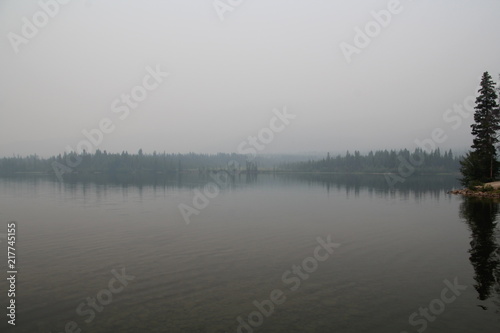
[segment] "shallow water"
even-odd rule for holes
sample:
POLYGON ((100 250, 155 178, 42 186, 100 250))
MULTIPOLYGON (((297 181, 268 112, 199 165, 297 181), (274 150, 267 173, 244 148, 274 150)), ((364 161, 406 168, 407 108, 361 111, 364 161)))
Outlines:
MULTIPOLYGON (((500 265, 497 258, 500 234, 497 224, 498 203, 448 196, 445 192, 458 185, 453 177, 411 177, 395 188, 389 188, 383 176, 284 176, 262 175, 251 177, 220 178, 217 186, 213 178, 194 175, 167 178, 95 177, 91 179, 68 179, 62 184, 50 178, 0 178, 0 233, 5 234, 7 221, 18 221, 17 263, 19 270, 16 295, 17 313, 15 331, 3 320, 0 326, 16 332, 64 332, 66 324, 87 332, 401 332, 498 332, 500 327, 500 265), (179 209, 181 203, 196 210, 187 224, 179 209), (130 279, 110 285, 110 281, 123 269, 130 279), (339 246, 324 249, 320 244, 329 238, 339 246), (198 191, 208 193, 212 198, 199 199, 198 191), (449 285, 455 283, 463 286, 453 293, 449 285), (94 310, 87 299, 97 297, 94 310)), ((6 258, 4 254, 1 268, 6 272, 6 258)), ((7 298, 2 291, 1 303, 6 305, 7 298)), ((6 290, 3 278, 0 287, 6 290)))

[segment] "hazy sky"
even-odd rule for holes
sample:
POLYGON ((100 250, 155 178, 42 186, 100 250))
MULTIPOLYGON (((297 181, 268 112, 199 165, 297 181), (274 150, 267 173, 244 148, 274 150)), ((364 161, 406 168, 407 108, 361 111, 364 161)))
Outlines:
POLYGON ((487 70, 497 82, 500 69, 499 17, 500 0, 343 1, 329 0, 55 0, 0 0, 0 150, 0 155, 37 153, 43 155, 60 153, 86 139, 81 130, 97 129, 101 123, 108 133, 94 136, 100 149, 135 152, 140 148, 147 152, 236 152, 239 147, 249 147, 248 137, 257 135, 272 123, 278 131, 264 130, 261 135, 267 142, 258 141, 264 153, 316 152, 416 147, 415 140, 430 139, 434 129, 442 128, 438 146, 442 148, 465 149, 471 145, 470 125, 472 118, 467 111, 446 111, 475 95, 481 74, 487 70), (273 112, 284 108, 296 117, 283 127, 273 112), (157 71, 156 79, 148 73, 157 71))

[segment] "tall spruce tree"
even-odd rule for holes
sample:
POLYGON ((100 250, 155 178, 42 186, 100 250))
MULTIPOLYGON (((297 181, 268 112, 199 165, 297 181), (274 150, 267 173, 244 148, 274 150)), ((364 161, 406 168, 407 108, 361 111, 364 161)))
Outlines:
POLYGON ((499 141, 497 136, 497 132, 500 128, 500 116, 499 105, 497 101, 498 97, 495 87, 495 84, 488 72, 485 72, 482 77, 479 91, 479 95, 476 99, 474 122, 471 126, 474 137, 472 147, 472 151, 468 152, 464 159, 460 162, 462 177, 461 181, 463 185, 469 185, 471 181, 487 182, 495 180, 499 170, 499 163, 497 160, 497 150, 496 145, 499 141))

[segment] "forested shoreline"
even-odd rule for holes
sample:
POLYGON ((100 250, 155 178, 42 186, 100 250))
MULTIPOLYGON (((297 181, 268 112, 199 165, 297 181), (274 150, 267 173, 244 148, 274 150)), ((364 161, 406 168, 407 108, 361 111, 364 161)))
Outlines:
POLYGON ((332 157, 328 154, 325 158, 315 161, 311 160, 303 162, 281 164, 280 170, 308 172, 326 172, 349 173, 384 173, 397 172, 400 167, 407 167, 414 168, 416 173, 427 173, 431 174, 444 173, 457 173, 459 170, 461 157, 453 155, 451 149, 442 153, 439 148, 429 153, 421 149, 417 148, 412 152, 406 149, 400 150, 380 150, 363 155, 358 150, 352 154, 348 152, 343 156, 339 155, 332 157))
POLYGON ((174 173, 219 171, 223 170, 254 173, 261 172, 302 172, 325 173, 380 173, 395 172, 406 163, 410 164, 415 168, 415 172, 423 174, 452 173, 458 173, 460 156, 454 156, 451 150, 442 153, 439 148, 429 153, 418 148, 411 152, 407 149, 397 150, 385 150, 371 151, 365 155, 356 150, 353 154, 348 151, 343 155, 332 157, 329 153, 323 158, 314 158, 297 155, 264 155, 251 158, 245 155, 224 153, 212 154, 198 154, 194 153, 182 154, 153 153, 149 154, 144 153, 140 149, 135 155, 127 152, 117 153, 110 153, 98 150, 92 154, 84 152, 80 154, 72 152, 47 158, 43 158, 36 155, 4 157, 0 159, 0 175, 9 175, 23 173, 36 173, 53 174, 58 172, 80 174, 85 173, 174 173))

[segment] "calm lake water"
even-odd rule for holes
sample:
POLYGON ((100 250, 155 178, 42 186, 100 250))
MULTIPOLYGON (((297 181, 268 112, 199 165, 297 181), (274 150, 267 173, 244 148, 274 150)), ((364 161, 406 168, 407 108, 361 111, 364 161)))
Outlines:
MULTIPOLYGON (((403 184, 390 189, 382 176, 284 176, 262 175, 219 180, 219 186, 204 186, 215 179, 206 176, 185 175, 171 178, 100 177, 60 182, 44 177, 0 178, 0 234, 6 234, 8 221, 18 221, 17 257, 18 273, 16 299, 17 313, 15 330, 8 324, 4 313, 0 325, 2 332, 170 332, 409 332, 500 332, 500 270, 499 257, 500 231, 497 225, 498 203, 447 195, 446 191, 459 186, 454 177, 411 177, 403 184), (179 208, 182 204, 189 217, 188 225, 179 208), (199 194, 205 192, 211 197, 204 201, 199 194)), ((6 239, 0 237, 2 275, 6 276, 6 239)), ((0 303, 6 314, 6 279, 2 278, 0 303)))

